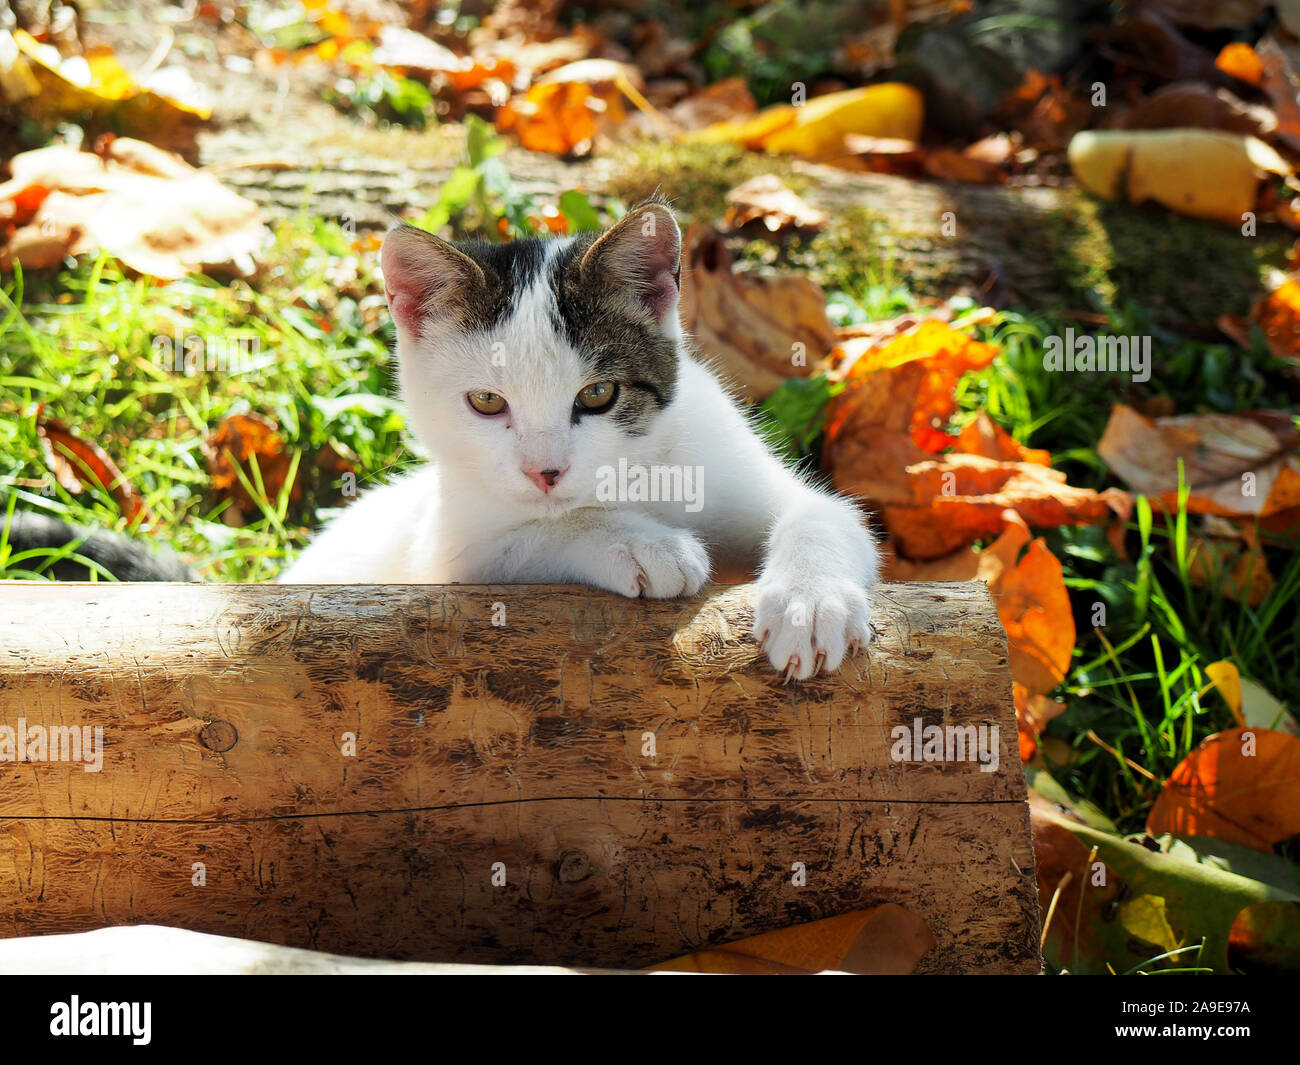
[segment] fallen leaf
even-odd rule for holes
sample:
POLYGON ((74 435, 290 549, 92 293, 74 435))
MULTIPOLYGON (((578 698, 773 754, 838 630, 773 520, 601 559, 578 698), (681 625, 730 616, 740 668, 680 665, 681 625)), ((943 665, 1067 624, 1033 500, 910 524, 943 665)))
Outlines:
POLYGON ((940 450, 955 440, 941 431, 957 408, 952 392, 963 373, 989 365, 996 356, 997 349, 932 318, 881 343, 873 336, 845 338, 830 355, 845 383, 845 389, 835 398, 827 415, 828 440, 847 422, 909 428, 914 442, 928 452, 940 450))
MULTIPOLYGON (((1254 861, 1241 862, 1229 843, 1207 840, 1229 856, 1227 861, 1195 840, 1162 835, 1149 846, 1121 838, 1111 830, 1092 825, 1039 789, 1040 772, 1029 795, 1040 907, 1050 918, 1044 930, 1044 956, 1050 966, 1077 974, 1176 969, 1196 965, 1227 974, 1242 955, 1256 957, 1267 934, 1279 946, 1295 944, 1300 925, 1300 900, 1283 859, 1270 855, 1252 855, 1254 861), (1154 955, 1168 949, 1180 949, 1174 957, 1152 961, 1154 955)), ((1272 961, 1295 965, 1298 952, 1278 950, 1272 961)))
POLYGON ((998 107, 996 115, 1007 128, 1016 130, 1025 146, 1039 152, 1056 152, 1062 150, 1076 133, 1090 123, 1092 115, 1091 101, 1068 90, 1063 85, 1059 75, 1047 74, 1032 68, 1027 71, 1021 84, 1006 97, 998 107))
POLYGON ((54 47, 38 42, 21 28, 11 32, 0 27, 0 101, 33 122, 50 128, 65 120, 125 133, 136 132, 147 134, 152 142, 177 147, 192 147, 197 130, 210 117, 210 109, 198 99, 200 90, 179 67, 168 75, 173 84, 182 83, 188 99, 184 102, 136 83, 107 49, 91 49, 84 55, 64 59, 54 47))
POLYGON ((1150 812, 1146 828, 1150 835, 1210 836, 1272 853, 1275 847, 1300 833, 1300 738, 1264 728, 1247 729, 1235 728, 1207 737, 1170 775, 1150 812))
POLYGON ((974 184, 996 184, 1005 181, 1006 173, 1002 165, 947 148, 931 148, 924 153, 923 162, 925 173, 938 180, 974 184))
POLYGON ((1089 191, 1107 200, 1123 197, 1137 204, 1150 199, 1186 215, 1241 225, 1242 215, 1255 207, 1262 173, 1288 174, 1291 169, 1275 150, 1255 137, 1198 129, 1162 129, 1130 131, 1083 131, 1071 139, 1068 155, 1076 179, 1089 191))
POLYGON ((1300 723, 1289 713, 1285 704, 1252 679, 1241 677, 1236 665, 1226 660, 1209 664, 1204 669, 1214 688, 1218 690, 1242 728, 1274 729, 1295 736, 1300 735, 1300 723))
POLYGON ((20 154, 10 161, 13 178, 0 186, 0 206, 43 190, 39 207, 0 250, 0 269, 11 269, 14 260, 31 269, 101 247, 133 271, 169 280, 206 269, 252 274, 256 256, 272 238, 260 221, 258 205, 227 190, 216 178, 150 145, 121 136, 111 141, 100 155, 59 145, 20 154), (52 247, 51 235, 60 235, 63 247, 52 247))
POLYGON ((796 119, 796 108, 790 105, 778 105, 760 111, 752 116, 726 120, 700 129, 684 132, 679 139, 684 143, 733 143, 754 149, 760 148, 766 139, 777 131, 790 127, 796 119))
POLYGON ((1215 66, 1226 74, 1254 87, 1260 88, 1263 80, 1263 63, 1251 45, 1243 42, 1231 42, 1223 47, 1215 61, 1215 66))
MULTIPOLYGON (((254 488, 258 482, 251 466, 256 462, 267 501, 274 503, 280 496, 291 465, 291 456, 274 422, 261 414, 230 414, 204 436, 203 451, 211 480, 212 491, 219 500, 230 500, 235 524, 241 524, 244 515, 258 511, 258 503, 241 481, 239 469, 254 488)), ((296 502, 301 496, 301 484, 296 478, 289 491, 289 501, 296 502)))
POLYGON ((924 956, 938 944, 936 938, 922 919, 897 904, 887 903, 873 908, 778 930, 698 952, 650 967, 650 971, 664 971, 727 974, 815 973, 829 971, 876 975, 904 975, 913 973, 924 956))
MULTIPOLYGON (((897 138, 882 138, 850 134, 845 136, 845 148, 848 158, 859 164, 861 168, 869 172, 892 174, 898 176, 916 176, 923 173, 925 150, 915 141, 897 138)), ((842 164, 848 160, 834 160, 838 164, 842 164)))
POLYGON ((683 130, 698 130, 713 125, 747 119, 758 111, 757 105, 744 79, 739 77, 730 77, 711 84, 674 105, 667 113, 668 118, 683 130))
POLYGON ((1230 517, 1279 515, 1300 505, 1300 456, 1296 455, 1297 434, 1288 415, 1262 411, 1236 415, 1212 414, 1150 419, 1123 405, 1116 405, 1097 448, 1099 454, 1115 474, 1124 480, 1134 491, 1151 497, 1171 513, 1177 509, 1179 460, 1190 492, 1186 507, 1190 512, 1230 517))
POLYGON ((699 143, 736 143, 777 153, 792 153, 816 160, 823 160, 851 154, 845 146, 846 136, 859 135, 916 141, 921 133, 923 113, 922 96, 914 87, 898 83, 883 83, 812 98, 801 105, 778 105, 764 110, 748 119, 725 122, 683 134, 682 141, 699 143))
POLYGON ((1262 65, 1263 73, 1260 87, 1268 97, 1278 119, 1278 136, 1293 150, 1300 150, 1300 46, 1290 42, 1283 44, 1275 33, 1269 33, 1256 45, 1256 52, 1262 65))
POLYGON ((755 221, 769 233, 792 232, 814 233, 824 228, 829 220, 824 213, 811 207, 801 199, 775 175, 767 174, 758 176, 728 191, 724 199, 728 206, 725 217, 725 225, 728 230, 738 231, 755 221))
POLYGON ((502 132, 513 132, 523 146, 529 150, 559 155, 583 155, 589 153, 599 132, 617 125, 625 118, 621 92, 610 84, 599 89, 575 79, 533 84, 524 95, 512 98, 497 111, 496 128, 502 132))
POLYGON ((61 421, 43 416, 43 408, 38 408, 36 428, 46 462, 60 484, 71 493, 78 494, 84 491, 83 477, 89 476, 112 495, 129 523, 139 520, 147 524, 153 520, 146 502, 105 451, 96 444, 82 439, 61 421))
POLYGON ((834 331, 825 312, 825 297, 819 287, 801 275, 734 273, 731 258, 719 233, 692 225, 685 240, 679 316, 684 330, 708 353, 728 381, 740 387, 745 399, 762 400, 788 378, 806 376, 834 347, 834 331))
MULTIPOLYGON (((1269 570, 1266 555, 1258 546, 1246 545, 1234 539, 1196 536, 1189 539, 1187 551, 1189 578, 1195 587, 1220 589, 1225 598, 1258 606, 1272 592, 1275 582, 1269 570)), ((1176 545, 1171 541, 1169 546, 1171 555, 1176 556, 1176 545)))
POLYGON ((919 140, 923 119, 923 101, 920 92, 911 86, 900 83, 881 83, 813 98, 795 108, 794 122, 764 137, 761 146, 772 153, 794 153, 814 160, 845 154, 845 136, 849 134, 919 140))
POLYGON ((954 449, 959 452, 1002 461, 1023 462, 1046 466, 1051 464, 1050 454, 1046 450, 1028 448, 1018 442, 993 421, 985 412, 981 412, 963 428, 954 441, 954 449))
POLYGON ((1004 529, 994 542, 979 551, 968 547, 934 561, 916 561, 895 557, 887 565, 884 579, 907 581, 984 581, 989 587, 1008 638, 1010 669, 1022 760, 1028 760, 1035 751, 1038 738, 1048 722, 1065 710, 1065 704, 1047 696, 1067 674, 1077 633, 1062 568, 1041 538, 1035 540, 1024 520, 1013 510, 1003 514, 1004 529))
POLYGON ((1248 104, 1227 89, 1215 88, 1200 82, 1183 82, 1164 86, 1134 106, 1122 116, 1119 127, 1128 130, 1184 128, 1189 127, 1262 137, 1267 137, 1277 130, 1278 123, 1276 114, 1264 106, 1248 104))
MULTIPOLYGON (((1300 281, 1288 276, 1282 282, 1256 301, 1251 312, 1251 320, 1258 326, 1268 342, 1270 351, 1276 358, 1300 366, 1300 281)), ((1244 329, 1247 350, 1249 348, 1249 326, 1244 329)))

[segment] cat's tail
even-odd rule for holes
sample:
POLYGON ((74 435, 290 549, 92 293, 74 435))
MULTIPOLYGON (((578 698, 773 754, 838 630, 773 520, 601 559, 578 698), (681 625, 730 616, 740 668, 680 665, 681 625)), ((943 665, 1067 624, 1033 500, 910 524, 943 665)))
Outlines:
MULTIPOLYGON (((0 509, 0 544, 7 543, 11 549, 10 558, 19 553, 34 550, 42 553, 71 547, 69 554, 46 567, 43 572, 59 580, 84 581, 92 579, 93 568, 72 555, 87 559, 121 581, 166 581, 191 582, 200 580, 197 574, 169 549, 145 545, 121 534, 70 524, 40 513, 14 512, 6 530, 3 509, 0 509)), ((13 565, 33 571, 40 567, 42 558, 38 555, 13 565)))

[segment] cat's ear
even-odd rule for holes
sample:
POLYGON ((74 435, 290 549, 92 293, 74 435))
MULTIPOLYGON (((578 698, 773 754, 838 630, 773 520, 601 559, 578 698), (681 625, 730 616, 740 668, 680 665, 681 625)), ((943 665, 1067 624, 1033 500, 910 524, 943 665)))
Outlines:
POLYGON ((380 260, 390 312, 399 328, 418 338, 429 322, 461 317, 481 300, 487 286, 483 269, 472 259, 450 244, 423 230, 407 225, 401 225, 387 232, 381 248, 380 260))
POLYGON ((581 269, 584 276, 597 277, 621 288, 663 324, 676 314, 680 279, 681 238, 678 226, 669 209, 658 203, 649 203, 632 210, 591 245, 583 257, 581 269))

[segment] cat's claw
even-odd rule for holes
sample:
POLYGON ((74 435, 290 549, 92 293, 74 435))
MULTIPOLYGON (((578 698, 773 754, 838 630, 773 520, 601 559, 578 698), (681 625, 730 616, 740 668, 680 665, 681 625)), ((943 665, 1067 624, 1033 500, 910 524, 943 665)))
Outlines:
POLYGON ((869 642, 869 605, 865 590, 848 581, 825 581, 800 584, 761 579, 757 589, 753 635, 773 667, 783 674, 784 681, 805 680, 820 672, 834 672, 840 667, 846 655, 869 642))
POLYGON ((675 531, 656 539, 633 540, 615 545, 609 549, 605 579, 596 583, 629 597, 670 598, 695 595, 709 578, 710 563, 708 553, 699 539, 689 532, 675 531))

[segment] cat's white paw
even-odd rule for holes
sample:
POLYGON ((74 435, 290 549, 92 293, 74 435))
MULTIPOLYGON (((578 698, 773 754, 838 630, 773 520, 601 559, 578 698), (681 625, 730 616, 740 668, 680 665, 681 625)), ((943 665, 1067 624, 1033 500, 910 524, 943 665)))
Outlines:
POLYGON ((757 585, 753 635, 773 666, 789 679, 805 680, 820 671, 832 672, 838 669, 847 653, 870 642, 869 603, 865 590, 853 582, 842 580, 823 580, 799 585, 778 579, 763 579, 757 585))
POLYGON ((707 551, 699 539, 689 532, 675 530, 651 537, 630 536, 608 548, 597 584, 629 597, 670 598, 695 595, 708 579, 711 563, 707 551))

